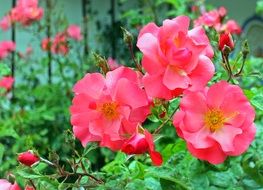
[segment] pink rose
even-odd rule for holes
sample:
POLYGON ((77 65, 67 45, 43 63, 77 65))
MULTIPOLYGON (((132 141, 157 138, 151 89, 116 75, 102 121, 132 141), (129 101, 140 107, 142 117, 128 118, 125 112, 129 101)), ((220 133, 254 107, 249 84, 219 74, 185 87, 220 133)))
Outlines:
POLYGON ((47 38, 46 38, 42 40, 41 45, 42 50, 46 51, 50 51, 50 50, 52 43, 51 39, 47 38))
POLYGON ((67 30, 67 33, 69 37, 73 39, 78 41, 82 40, 81 28, 79 26, 75 25, 70 25, 67 30))
POLYGON ((0 43, 0 59, 3 59, 7 57, 9 53, 10 53, 15 50, 16 46, 14 42, 10 41, 3 41, 1 42, 0 43))
POLYGON ((6 76, 8 77, 2 77, 0 81, 0 88, 3 88, 7 90, 7 91, 11 89, 13 85, 14 82, 14 78, 10 76, 6 76))
POLYGON ((138 39, 137 45, 143 54, 142 65, 146 72, 146 74, 142 80, 148 95, 155 98, 163 98, 169 100, 181 94, 185 89, 193 90, 197 90, 204 87, 214 74, 214 66, 209 57, 213 57, 213 51, 205 32, 200 26, 188 31, 190 21, 188 17, 184 16, 179 16, 174 19, 164 21, 161 27, 156 26, 154 23, 150 23, 141 29, 138 39))
POLYGON ((43 12, 44 12, 42 8, 38 7, 38 1, 36 0, 18 0, 16 6, 11 11, 11 17, 12 21, 18 22, 22 24, 23 26, 27 26, 31 24, 35 21, 39 21, 43 16, 43 12))
POLYGON ((145 120, 150 111, 149 106, 149 101, 147 96, 141 85, 141 75, 129 68, 125 67, 120 67, 112 71, 108 72, 105 77, 99 73, 86 74, 85 77, 76 83, 73 89, 75 96, 72 102, 72 105, 70 109, 71 115, 71 123, 73 126, 73 131, 75 135, 81 142, 84 147, 89 142, 100 142, 100 146, 109 148, 113 150, 120 150, 126 139, 136 132, 137 126, 145 120))
POLYGON ((200 159, 205 160, 213 164, 220 164, 225 160, 227 156, 237 156, 245 152, 255 137, 256 128, 253 122, 255 117, 255 112, 239 86, 232 85, 224 81, 221 81, 201 91, 197 92, 186 91, 180 103, 180 110, 175 114, 173 122, 179 136, 187 142, 187 146, 192 155, 200 159))
POLYGON ((11 19, 9 15, 5 15, 7 16, 4 16, 0 22, 0 27, 3 31, 7 31, 11 26, 11 19))
POLYGON ((232 34, 239 34, 237 35, 241 34, 242 30, 241 28, 235 20, 229 20, 222 26, 221 31, 223 31, 228 32, 232 34))
POLYGON ((118 64, 118 62, 114 59, 110 57, 109 57, 107 61, 108 65, 110 69, 110 70, 114 70, 121 66, 122 65, 118 64))
POLYGON ((65 55, 67 54, 69 50, 68 46, 68 42, 66 34, 63 32, 59 33, 57 33, 53 40, 51 47, 51 49, 52 53, 56 54, 60 54, 65 55))
POLYGON ((159 166, 162 164, 162 157, 160 153, 155 151, 155 147, 153 141, 152 135, 146 130, 144 130, 144 133, 136 133, 129 139, 124 143, 121 149, 121 151, 127 154, 142 154, 146 152, 150 152, 149 153, 154 165, 159 166))
POLYGON ((0 179, 0 189, 3 190, 21 190, 21 188, 19 186, 16 182, 13 184, 8 181, 5 179, 0 179))

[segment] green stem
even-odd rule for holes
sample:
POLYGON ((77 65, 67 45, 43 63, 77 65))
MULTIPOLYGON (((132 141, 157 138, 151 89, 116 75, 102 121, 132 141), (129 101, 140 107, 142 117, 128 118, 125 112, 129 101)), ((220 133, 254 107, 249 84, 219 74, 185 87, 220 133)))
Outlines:
POLYGON ((158 134, 160 131, 164 126, 167 122, 169 122, 179 107, 179 105, 178 105, 169 117, 155 130, 153 134, 158 134))

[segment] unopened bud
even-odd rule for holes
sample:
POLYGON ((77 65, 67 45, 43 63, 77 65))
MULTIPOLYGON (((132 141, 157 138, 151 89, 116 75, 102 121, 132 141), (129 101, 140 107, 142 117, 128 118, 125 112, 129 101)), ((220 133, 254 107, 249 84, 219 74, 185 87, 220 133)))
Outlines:
POLYGON ((248 42, 249 41, 245 40, 242 45, 242 51, 243 57, 245 57, 249 54, 250 50, 249 49, 248 42))
POLYGON ((97 66, 99 66, 102 70, 102 71, 105 75, 109 70, 108 64, 107 60, 100 55, 96 53, 93 53, 97 66))
POLYGON ((224 33, 220 34, 218 46, 219 50, 225 52, 229 54, 234 48, 234 43, 232 37, 230 33, 224 33))
POLYGON ((21 153, 18 156, 18 160, 20 163, 30 167, 34 164, 38 162, 39 162, 40 158, 36 155, 32 152, 34 151, 29 150, 29 151, 21 153))
POLYGON ((121 28, 123 32, 123 38, 125 43, 130 44, 131 44, 133 40, 133 36, 129 31, 122 27, 121 28))

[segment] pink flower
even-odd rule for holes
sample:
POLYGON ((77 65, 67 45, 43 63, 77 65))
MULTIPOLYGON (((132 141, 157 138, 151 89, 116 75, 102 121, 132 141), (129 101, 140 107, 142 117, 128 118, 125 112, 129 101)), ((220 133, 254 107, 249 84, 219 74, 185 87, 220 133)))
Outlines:
POLYGON ((222 6, 218 8, 218 12, 221 18, 225 17, 227 13, 227 11, 225 7, 222 6))
POLYGON ((42 50, 46 51, 50 51, 50 50, 52 43, 51 39, 47 38, 46 38, 42 40, 41 45, 42 50))
POLYGON ((204 12, 199 18, 194 21, 194 23, 195 27, 204 25, 209 27, 213 27, 219 32, 222 26, 222 21, 225 16, 226 16, 227 12, 226 8, 224 7, 220 7, 217 9, 215 9, 208 12, 204 12))
POLYGON ((13 184, 12 184, 8 181, 5 179, 0 179, 0 189, 3 190, 21 190, 21 189, 17 183, 16 182, 13 184))
POLYGON ((191 92, 189 91, 185 92, 180 104, 180 111, 175 114, 173 123, 179 136, 187 142, 187 146, 192 155, 200 159, 205 160, 213 164, 220 164, 225 160, 227 156, 236 156, 245 152, 254 138, 256 130, 253 121, 256 113, 239 86, 232 85, 224 81, 221 81, 202 91, 196 92, 191 92))
POLYGON ((70 25, 67 30, 67 33, 69 37, 73 39, 78 41, 82 40, 81 28, 79 26, 75 25, 70 25))
POLYGON ((3 31, 7 31, 11 26, 11 19, 9 15, 5 15, 7 16, 4 16, 0 22, 0 27, 3 31))
POLYGON ((29 150, 29 151, 21 153, 18 156, 18 160, 20 163, 30 167, 31 166, 36 163, 39 162, 40 158, 36 155, 32 152, 34 151, 29 150))
POLYGON ((237 34, 239 35, 242 31, 242 29, 241 28, 235 20, 229 20, 226 22, 227 23, 223 25, 221 29, 223 31, 228 32, 232 34, 237 34))
POLYGON ((129 139, 124 143, 121 149, 121 151, 127 154, 142 154, 146 152, 150 152, 149 153, 154 165, 160 166, 162 163, 162 157, 160 153, 155 151, 155 147, 153 141, 152 135, 146 130, 144 130, 144 133, 136 133, 129 139))
POLYGON ((221 23, 220 15, 218 11, 216 10, 211 10, 213 11, 205 12, 198 18, 198 19, 194 21, 195 26, 205 25, 211 27, 216 26, 216 25, 221 23))
POLYGON ((71 115, 71 123, 73 126, 73 131, 75 135, 81 142, 84 147, 87 143, 96 141, 100 142, 100 146, 107 147, 113 150, 119 150, 126 139, 136 132, 137 126, 145 120, 150 111, 149 108, 149 101, 147 96, 141 85, 141 75, 129 68, 125 67, 120 67, 112 71, 108 72, 105 77, 99 73, 86 74, 84 78, 77 82, 73 89, 75 96, 70 109, 71 115))
POLYGON ((114 70, 121 66, 122 65, 119 65, 117 61, 114 59, 110 57, 109 57, 107 61, 107 62, 109 66, 110 70, 114 70))
POLYGON ((205 32, 201 27, 197 27, 189 31, 188 30, 190 19, 185 16, 179 16, 172 20, 166 20, 163 22, 163 26, 159 27, 152 23, 147 24, 140 32, 138 39, 137 46, 143 52, 142 67, 146 70, 146 74, 142 80, 148 95, 155 98, 163 98, 168 100, 181 94, 185 89, 196 90, 203 88, 212 77, 214 73, 214 65, 208 57, 213 57, 213 51, 205 32))
POLYGON ((220 51, 223 51, 225 46, 228 46, 232 51, 234 48, 234 43, 232 37, 230 33, 221 33, 219 39, 218 47, 220 51))
POLYGON ((0 60, 5 58, 9 55, 8 54, 15 50, 16 45, 15 44, 14 42, 10 41, 3 41, 1 42, 0 43, 0 60))
POLYGON ((31 23, 35 21, 39 21, 43 16, 43 12, 44 12, 42 8, 38 7, 38 1, 36 0, 18 0, 16 6, 11 11, 11 17, 12 21, 18 22, 25 26, 27 26, 31 24, 31 23))
POLYGON ((60 54, 65 55, 67 54, 69 50, 68 46, 68 42, 66 34, 62 32, 63 33, 57 33, 53 40, 51 47, 51 49, 52 53, 56 54, 60 54))
POLYGON ((6 76, 8 77, 2 77, 0 81, 0 88, 3 88, 7 90, 7 91, 11 89, 13 85, 14 82, 14 78, 10 76, 6 76))

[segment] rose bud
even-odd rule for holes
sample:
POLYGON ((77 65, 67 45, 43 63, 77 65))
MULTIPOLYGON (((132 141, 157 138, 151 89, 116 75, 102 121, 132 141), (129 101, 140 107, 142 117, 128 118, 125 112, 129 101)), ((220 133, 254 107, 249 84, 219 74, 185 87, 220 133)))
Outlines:
POLYGON ((159 166, 162 164, 162 157, 160 153, 155 151, 155 147, 153 141, 152 135, 146 130, 144 130, 144 134, 140 133, 137 133, 135 134, 123 144, 121 151, 127 154, 142 154, 146 152, 148 152, 154 165, 159 166))
POLYGON ((18 159, 19 162, 27 166, 31 166, 36 163, 39 162, 40 158, 31 151, 30 150, 26 152, 24 152, 19 154, 18 159))
POLYGON ((35 190, 35 188, 31 186, 28 186, 28 184, 25 188, 25 190, 35 190))
POLYGON ((223 33, 221 34, 220 34, 218 46, 219 50, 222 51, 224 50, 225 46, 228 46, 232 51, 234 48, 234 43, 232 37, 230 33, 223 33))

